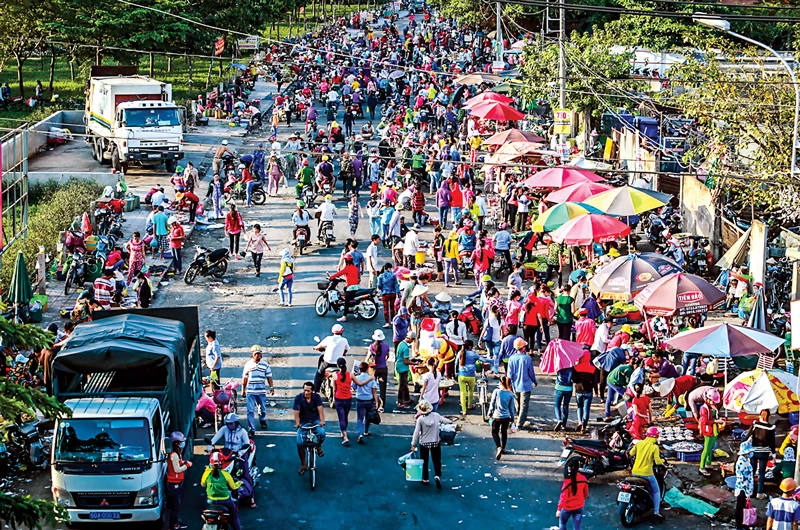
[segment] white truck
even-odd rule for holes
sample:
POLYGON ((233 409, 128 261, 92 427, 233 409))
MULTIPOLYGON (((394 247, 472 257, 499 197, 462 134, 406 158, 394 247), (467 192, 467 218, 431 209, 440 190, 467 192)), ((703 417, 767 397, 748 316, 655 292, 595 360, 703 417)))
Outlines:
POLYGON ((120 312, 100 312, 98 320, 79 326, 52 361, 53 394, 72 410, 72 416, 57 421, 51 457, 51 476, 53 500, 68 511, 72 524, 123 522, 136 523, 140 529, 151 523, 161 527, 165 504, 166 454, 172 447, 167 437, 175 430, 186 435, 185 456, 190 459, 193 452, 195 405, 201 391, 200 357, 196 307, 137 310, 102 318, 120 312))
POLYGON ((140 75, 91 76, 89 83, 84 121, 93 156, 101 164, 110 163, 116 171, 125 170, 131 164, 154 167, 164 163, 167 171, 174 172, 179 160, 184 157, 182 127, 179 109, 172 100, 171 84, 140 75))

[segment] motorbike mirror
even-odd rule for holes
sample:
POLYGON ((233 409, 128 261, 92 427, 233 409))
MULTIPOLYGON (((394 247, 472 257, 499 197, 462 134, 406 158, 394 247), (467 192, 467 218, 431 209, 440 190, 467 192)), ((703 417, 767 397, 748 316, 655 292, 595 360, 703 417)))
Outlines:
POLYGON ((313 338, 316 343, 317 343, 321 342, 320 338, 318 336, 314 336, 313 338))

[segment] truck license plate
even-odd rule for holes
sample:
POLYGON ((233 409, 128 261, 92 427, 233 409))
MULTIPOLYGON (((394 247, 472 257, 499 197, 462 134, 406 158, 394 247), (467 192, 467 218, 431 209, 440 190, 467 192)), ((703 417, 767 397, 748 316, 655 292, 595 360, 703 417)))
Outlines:
POLYGON ((120 512, 109 512, 103 511, 101 512, 90 512, 89 517, 92 520, 104 520, 102 519, 111 520, 120 520, 120 512))
POLYGON ((631 493, 627 492, 620 492, 618 496, 617 502, 626 503, 630 502, 631 497, 631 493))
POLYGON ((217 524, 205 524, 203 530, 217 530, 218 526, 217 524))
POLYGON ((154 154, 152 153, 147 155, 149 156, 147 157, 156 159, 161 158, 161 155, 157 153, 154 154))

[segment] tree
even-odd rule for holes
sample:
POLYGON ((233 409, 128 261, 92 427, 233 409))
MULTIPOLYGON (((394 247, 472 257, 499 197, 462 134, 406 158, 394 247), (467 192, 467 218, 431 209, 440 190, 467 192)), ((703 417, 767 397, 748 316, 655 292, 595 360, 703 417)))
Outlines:
MULTIPOLYGON (((35 417, 37 411, 52 419, 70 416, 70 410, 64 405, 39 390, 26 387, 7 378, 0 378, 0 418, 7 422, 23 416, 35 417)), ((53 525, 68 518, 66 509, 50 501, 35 499, 28 495, 17 495, 12 492, 0 491, 0 521, 14 529, 21 527, 40 529, 44 523, 53 525)), ((4 345, 13 345, 21 349, 38 350, 52 345, 54 338, 53 334, 34 325, 22 325, 0 317, 0 334, 4 345)))
POLYGON ((0 12, 0 57, 13 57, 16 63, 19 92, 21 97, 25 96, 24 90, 23 65, 36 51, 40 49, 44 38, 41 21, 45 18, 47 13, 46 2, 34 0, 15 0, 11 2, 5 2, 0 12))

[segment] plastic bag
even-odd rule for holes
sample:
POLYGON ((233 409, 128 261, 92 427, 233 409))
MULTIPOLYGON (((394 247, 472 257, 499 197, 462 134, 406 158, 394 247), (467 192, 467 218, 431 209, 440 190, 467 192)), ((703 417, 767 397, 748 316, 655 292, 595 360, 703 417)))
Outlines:
POLYGON ((742 522, 743 526, 755 526, 757 522, 757 510, 754 506, 753 508, 748 498, 747 503, 742 515, 742 522))
POLYGON ((397 461, 398 465, 404 469, 405 469, 405 464, 408 459, 413 457, 414 453, 410 452, 400 457, 397 461))

